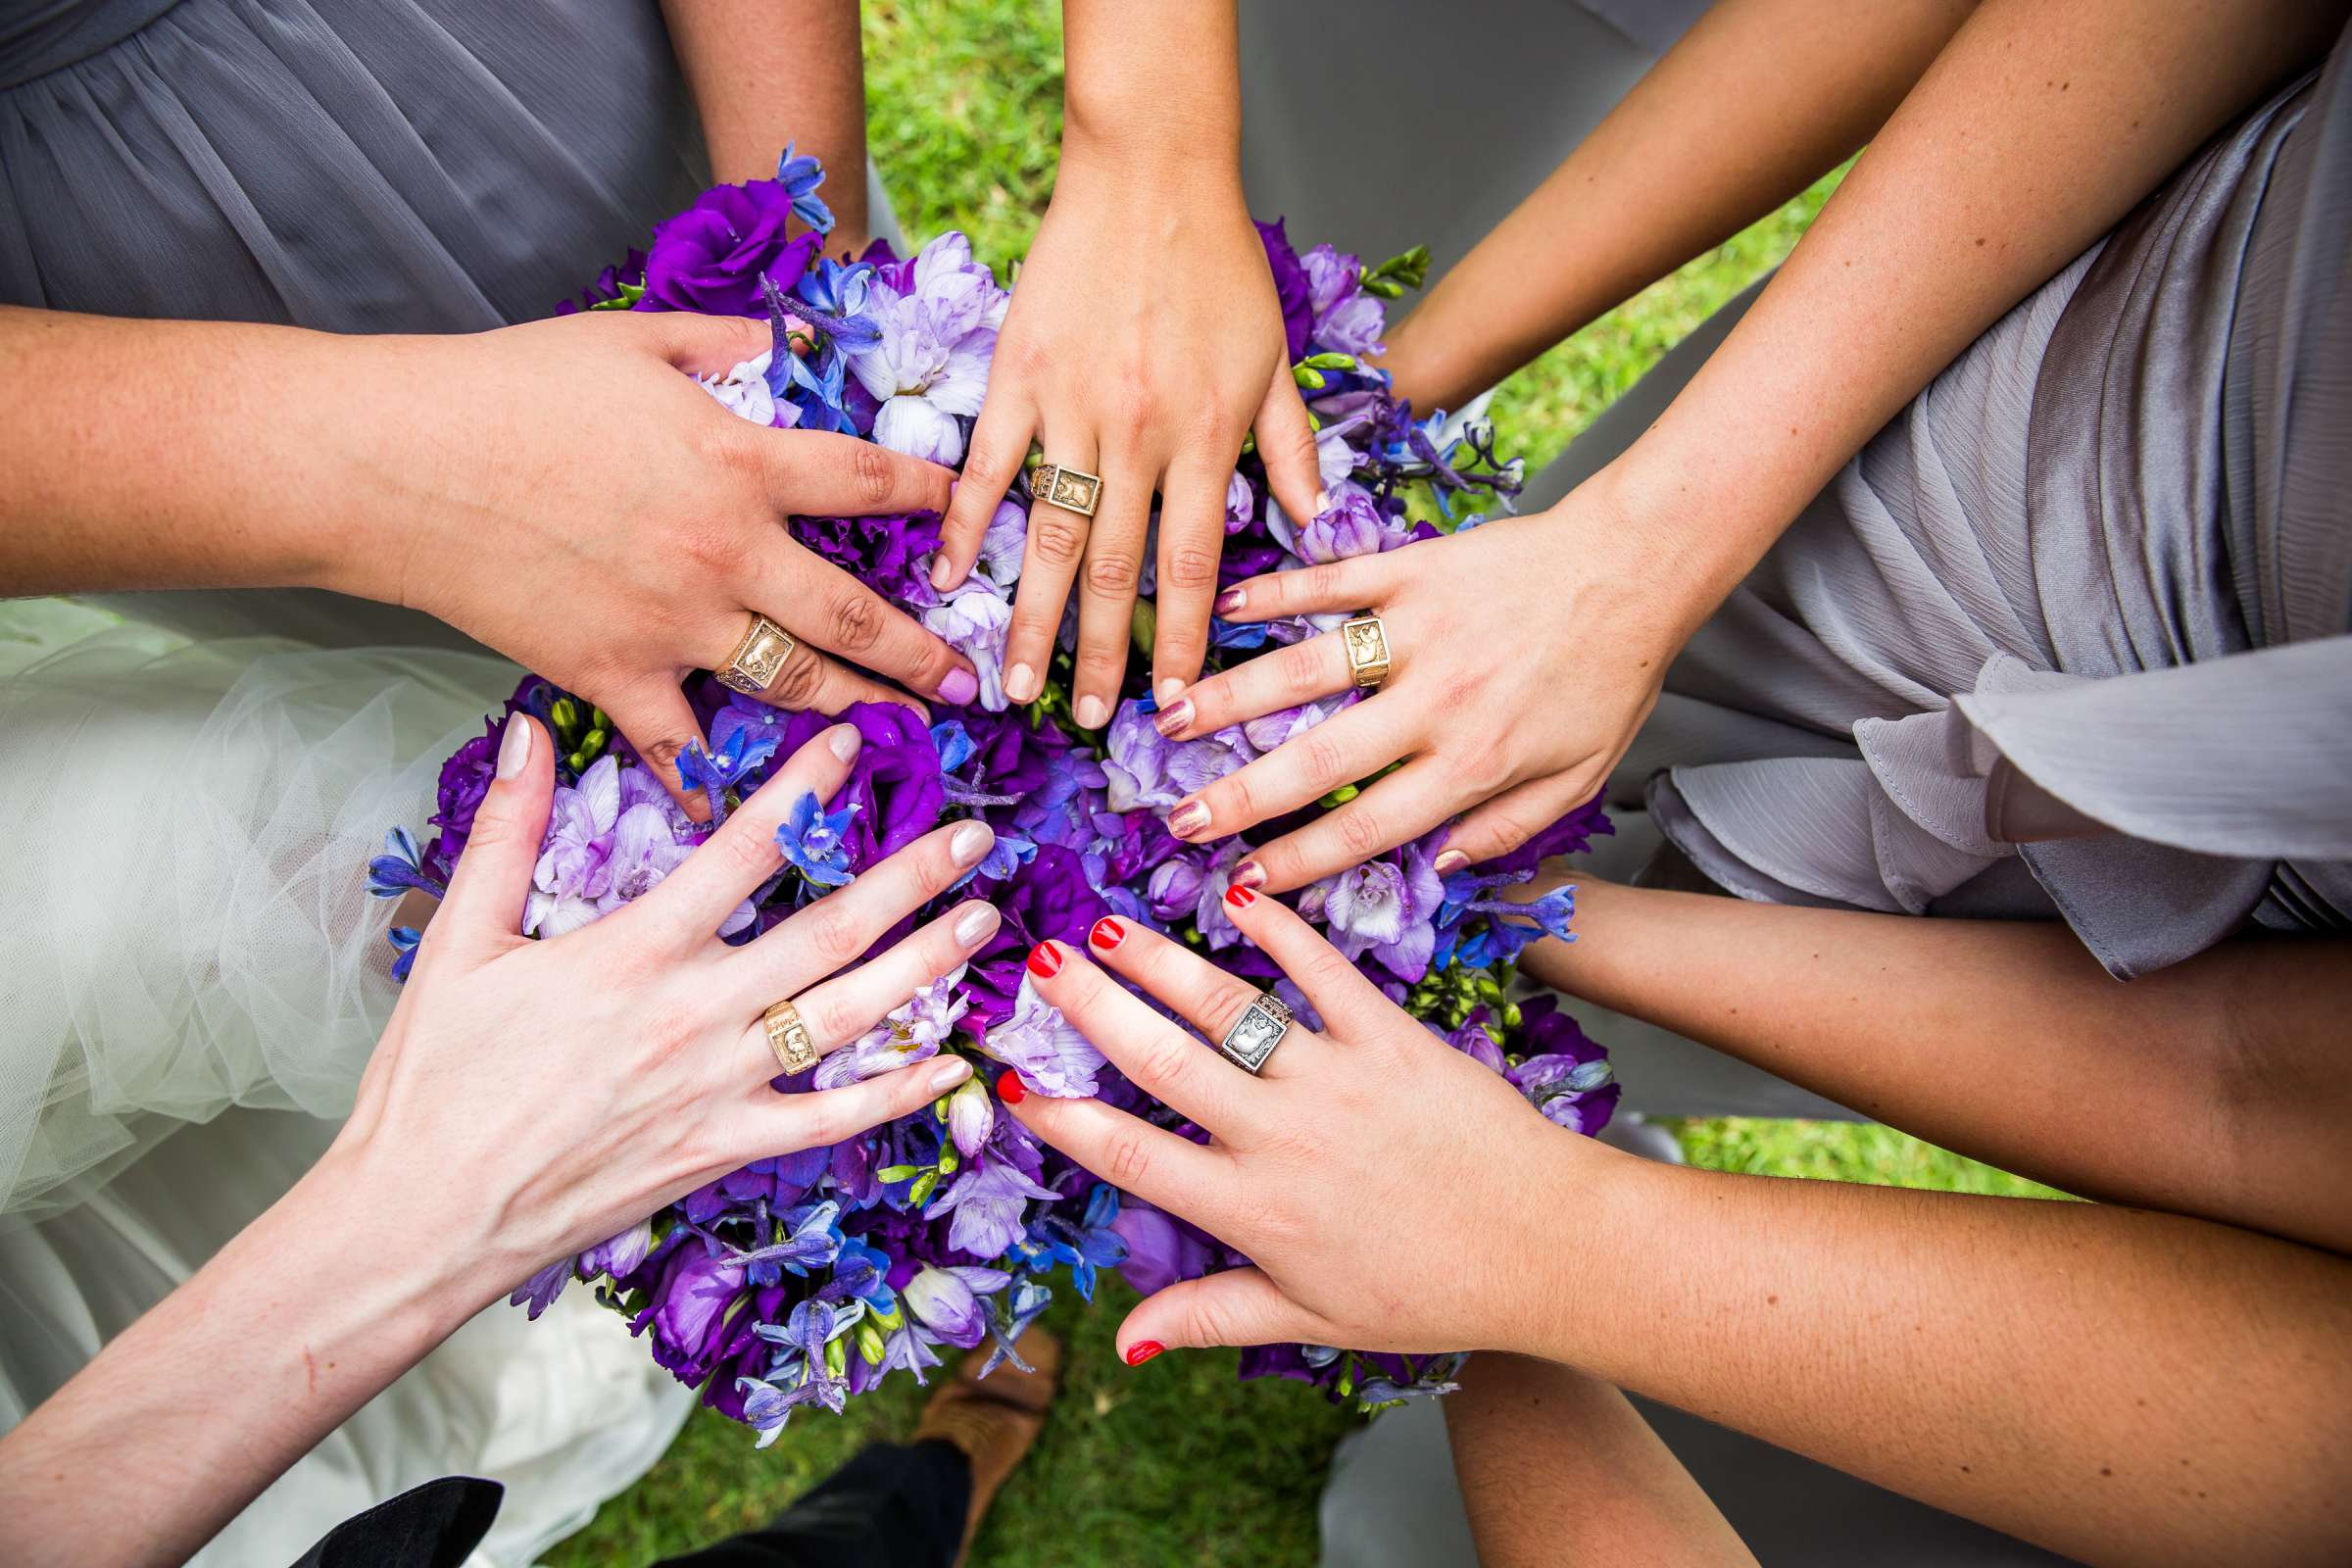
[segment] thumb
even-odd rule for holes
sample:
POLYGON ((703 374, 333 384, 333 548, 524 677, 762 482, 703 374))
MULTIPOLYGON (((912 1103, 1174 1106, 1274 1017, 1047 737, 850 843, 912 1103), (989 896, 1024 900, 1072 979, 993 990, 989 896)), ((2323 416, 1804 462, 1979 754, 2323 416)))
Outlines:
POLYGON ((1251 425, 1274 498, 1291 517, 1303 524, 1320 513, 1323 488, 1313 429, 1287 362, 1277 365, 1272 384, 1251 425))
POLYGON ((478 808, 442 906, 430 924, 430 935, 451 935, 460 943, 481 950, 517 935, 550 812, 554 784, 553 748, 545 729, 533 718, 517 712, 506 724, 490 788, 478 808))
POLYGON ((1127 1316, 1116 1337, 1122 1359, 1134 1366, 1166 1348, 1327 1342, 1332 1330, 1321 1318, 1291 1301, 1260 1270, 1244 1267, 1171 1285, 1145 1299, 1127 1316))

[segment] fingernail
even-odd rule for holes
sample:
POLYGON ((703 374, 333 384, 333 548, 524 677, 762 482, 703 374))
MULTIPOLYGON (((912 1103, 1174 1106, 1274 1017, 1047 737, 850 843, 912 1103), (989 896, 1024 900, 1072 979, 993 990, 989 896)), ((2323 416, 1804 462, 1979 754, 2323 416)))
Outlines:
POLYGON ((1016 1071, 1007 1068, 1000 1077, 997 1083, 997 1095, 1006 1105, 1015 1105, 1021 1102, 1027 1092, 1016 1071))
POLYGON ((1050 940, 1034 946, 1026 960, 1026 965, 1030 972, 1040 978, 1051 978, 1059 972, 1064 960, 1058 950, 1050 940))
POLYGON ((1189 699, 1180 699, 1173 704, 1163 707, 1153 719, 1155 728, 1164 737, 1173 737, 1191 723, 1195 710, 1194 706, 1189 699))
POLYGON ((944 591, 956 586, 956 576, 951 563, 944 553, 937 553, 929 572, 929 580, 934 589, 944 591))
POLYGON ((1167 677, 1156 681, 1154 688, 1154 700, 1162 709, 1168 706, 1183 692, 1186 683, 1173 677, 1167 677))
POLYGON ((994 840, 993 830, 984 822, 968 821, 959 825, 951 836, 950 848, 955 863, 960 867, 979 861, 994 840))
POLYGON ((1179 838, 1188 838, 1207 827, 1210 817, 1209 809, 1197 799, 1182 803, 1166 819, 1169 832, 1179 838))
POLYGON ((862 733, 853 724, 842 724, 834 727, 828 734, 828 746, 837 759, 845 762, 852 761, 858 757, 862 745, 862 733))
POLYGON ((1034 670, 1024 662, 1016 662, 1008 667, 1004 681, 1004 689, 1007 696, 1014 703, 1025 704, 1034 700, 1037 694, 1037 677, 1034 670))
POLYGON ((1237 866, 1229 878, 1229 887, 1247 892, 1264 884, 1268 877, 1261 864, 1253 860, 1246 860, 1237 866))
POLYGON ((954 668, 940 683, 939 696, 943 702, 956 706, 968 705, 977 696, 979 688, 976 676, 970 671, 959 667, 954 668))
POLYGON ((1124 930, 1114 918, 1103 917, 1095 924, 1090 933, 1089 941, 1092 946, 1105 952, 1115 950, 1124 939, 1124 930))
POLYGON ((1139 1366, 1163 1352, 1166 1347, 1155 1341, 1141 1341, 1132 1346, 1125 1353, 1124 1359, 1130 1367, 1139 1366))
POLYGON ((1211 608, 1216 614, 1229 616, 1241 611, 1246 603, 1246 592, 1242 587, 1236 586, 1225 590, 1217 596, 1211 608))
POLYGON ((1224 896, 1226 903, 1236 908, 1246 907, 1254 903, 1258 897, 1250 888, 1241 885, 1237 882, 1229 886, 1224 896))
POLYGON ((1313 506, 1318 515, 1330 510, 1332 502, 1328 491, 1319 489, 1313 499, 1313 506))
POLYGON ((1086 729, 1100 728, 1108 721, 1109 714, 1107 706, 1100 697, 1090 694, 1079 699, 1075 706, 1075 714, 1080 727, 1086 729))
POLYGON ((502 781, 516 777, 529 760, 533 747, 531 723, 517 716, 510 718, 505 726, 495 769, 495 776, 502 781))
POLYGON ((999 912, 991 906, 984 904, 974 904, 958 916, 954 927, 954 934, 958 945, 967 948, 974 947, 986 939, 996 928, 1000 920, 999 912))
POLYGON ((935 1097, 955 1088, 970 1076, 971 1068, 963 1058, 956 1056, 941 1061, 932 1069, 927 1087, 931 1095, 935 1097))
POLYGON ((1466 867, 1470 862, 1469 857, 1463 852, 1456 850, 1446 850, 1439 855, 1434 863, 1434 868, 1439 874, 1444 875, 1466 867))

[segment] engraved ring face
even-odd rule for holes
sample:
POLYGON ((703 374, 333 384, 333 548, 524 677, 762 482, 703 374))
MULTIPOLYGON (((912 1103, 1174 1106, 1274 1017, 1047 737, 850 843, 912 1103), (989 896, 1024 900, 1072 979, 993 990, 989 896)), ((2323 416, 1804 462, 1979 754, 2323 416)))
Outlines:
POLYGON ((1100 476, 1048 462, 1040 465, 1034 472, 1032 482, 1033 496, 1039 501, 1072 513, 1091 517, 1095 514, 1101 496, 1102 481, 1100 476))
POLYGON ((794 639, 775 623, 754 612, 743 637, 731 657, 715 673, 721 683, 737 691, 756 697, 762 695, 780 674, 783 666, 797 645, 794 639))
POLYGON ((813 1067, 819 1058, 819 1053, 792 1003, 785 1000, 774 1004, 764 1013, 762 1021, 768 1042, 784 1074, 798 1074, 813 1067))
POLYGON ((1376 689, 1391 673, 1392 661, 1384 624, 1378 615, 1367 612, 1350 618, 1343 623, 1341 630, 1351 680, 1357 688, 1376 689))
POLYGON ((1280 999, 1270 994, 1259 994, 1234 1023, 1220 1044, 1219 1050, 1229 1059, 1253 1074, 1258 1073, 1286 1034, 1294 1015, 1280 999))

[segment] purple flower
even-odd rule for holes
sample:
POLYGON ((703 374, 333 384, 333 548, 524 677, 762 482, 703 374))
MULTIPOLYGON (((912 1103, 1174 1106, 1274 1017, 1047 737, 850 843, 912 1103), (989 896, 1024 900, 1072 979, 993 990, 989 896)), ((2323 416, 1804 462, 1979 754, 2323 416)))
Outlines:
POLYGON ((753 180, 741 185, 717 185, 704 192, 689 209, 657 225, 647 258, 645 292, 636 309, 690 311, 712 315, 758 316, 764 313, 760 277, 766 273, 780 288, 791 289, 820 248, 822 238, 815 232, 786 237, 795 198, 784 185, 772 180, 753 180))
POLYGON ((1106 1064, 1102 1055, 1061 1012, 1039 996, 1025 975, 1008 1017, 988 1027, 981 1048, 990 1055, 1016 1070, 1025 1089, 1056 1099, 1089 1098, 1097 1094, 1097 1073, 1106 1064))
POLYGON ((823 183, 825 176, 820 161, 812 156, 796 156, 796 144, 789 143, 779 161, 777 181, 790 199, 793 213, 806 225, 821 235, 831 233, 835 225, 834 216, 815 192, 823 183))
POLYGON ((988 1312, 979 1298, 1004 1291, 1011 1284, 1011 1275, 999 1269, 967 1266, 923 1267, 904 1289, 901 1296, 913 1316, 944 1342, 961 1348, 976 1348, 986 1336, 988 1312))
POLYGON ((429 820, 440 829, 440 849, 451 861, 464 852, 476 811, 494 776, 497 753, 508 718, 504 713, 486 722, 485 734, 467 742, 442 765, 437 792, 437 810, 429 820))
POLYGON ((1269 517, 1269 528, 1298 558, 1310 564, 1319 564, 1384 552, 1409 542, 1409 532, 1400 517, 1390 517, 1361 486, 1344 481, 1332 490, 1332 505, 1295 533, 1277 508, 1269 517))
POLYGON ((843 1087, 935 1056, 971 1004, 960 988, 967 966, 959 965, 949 974, 935 978, 856 1043, 827 1056, 815 1069, 813 1088, 820 1090, 843 1087))
POLYGON ((1200 1277, 1211 1271, 1216 1255, 1215 1249, 1188 1224, 1131 1196, 1122 1202, 1111 1226, 1127 1247, 1127 1254, 1117 1269, 1130 1286, 1148 1297, 1177 1282, 1200 1277))
POLYGON ((977 705, 988 711, 1002 711, 1009 706, 1003 682, 1005 644, 1013 607, 986 577, 974 576, 942 600, 921 611, 919 618, 924 627, 970 660, 980 682, 977 705))
POLYGON ((1385 327, 1385 311, 1378 300, 1361 292, 1359 262, 1326 244, 1313 247, 1299 260, 1308 284, 1308 306, 1312 317, 1311 341, 1319 348, 1363 358, 1386 350, 1380 336, 1385 327))
POLYGON ((741 418, 761 426, 793 428, 800 423, 801 408, 774 395, 768 376, 773 351, 762 351, 757 357, 741 362, 722 374, 695 376, 695 382, 723 407, 741 418))
POLYGON ((996 1101, 977 1077, 968 1078, 949 1097, 948 1121, 951 1137, 959 1154, 968 1159, 975 1158, 986 1145, 996 1123, 996 1101))
POLYGON ((1147 887, 1148 906, 1153 917, 1161 921, 1173 921, 1190 912, 1198 906, 1205 874, 1200 864, 1181 856, 1165 861, 1152 871, 1147 887))
POLYGON ((1517 1065, 1506 1069, 1505 1077, 1549 1120, 1574 1132, 1594 1133, 1607 1123, 1621 1094, 1602 1048, 1590 1040, 1572 1016, 1558 1010, 1557 998, 1544 996, 1522 1004, 1522 1028, 1532 1052, 1517 1065))
POLYGON ((1242 532, 1254 520, 1256 506, 1256 494, 1244 476, 1238 469, 1230 476, 1226 499, 1226 521, 1225 530, 1228 536, 1242 532))
POLYGON ((1386 968, 1408 984, 1418 982, 1428 971, 1436 941, 1435 917, 1444 900, 1444 887, 1425 850, 1417 843, 1319 883, 1321 913, 1328 922, 1334 945, 1352 960, 1369 951, 1386 968))
POLYGON ((1195 923, 1212 952, 1221 951, 1241 941, 1241 933, 1226 913, 1224 896, 1231 886, 1231 875, 1249 847, 1235 838, 1219 848, 1202 868, 1201 880, 1194 913, 1195 923))
POLYGON ((576 1272, 581 1279, 589 1281, 603 1274, 618 1279, 634 1272, 645 1262, 654 1245, 651 1220, 642 1220, 634 1226, 579 1254, 576 1263, 576 1272))
POLYGON ((1270 223, 1260 222, 1255 224, 1268 260, 1285 327, 1287 352, 1291 362, 1298 362, 1305 353, 1313 318, 1308 275, 1285 232, 1284 221, 1279 219, 1270 223))
POLYGON ((880 332, 877 343, 850 354, 850 369, 880 406, 871 430, 874 441, 893 450, 951 466, 960 463, 965 442, 960 419, 977 416, 987 386, 989 365, 1009 299, 987 268, 972 261, 968 239, 953 230, 929 242, 916 257, 906 285, 879 270, 869 291, 869 311, 880 332))
POLYGON ((797 800, 774 835, 783 858, 812 886, 829 889, 846 885, 853 878, 846 836, 856 812, 856 804, 833 812, 825 812, 813 793, 805 793, 797 800))
POLYGON ((522 924, 524 934, 559 936, 591 922, 603 912, 598 904, 612 885, 611 859, 621 808, 620 770, 616 759, 608 754, 583 773, 575 787, 559 786, 554 793, 549 819, 522 924))
POLYGON ((1000 587, 1008 589, 1018 580, 1025 555, 1028 519, 1027 510, 1009 496, 1000 502, 985 532, 975 565, 1000 587))
POLYGON ((714 1254, 702 1246, 686 1245, 672 1250, 650 1302, 632 1326, 639 1333, 651 1328, 651 1348, 656 1360, 688 1386, 701 1386, 724 1353, 728 1312, 744 1293, 745 1267, 739 1258, 724 1252, 714 1254))
POLYGON ((527 1305, 527 1316, 534 1320, 560 1296, 571 1276, 572 1258, 561 1258, 538 1271, 511 1294, 509 1299, 509 1305, 527 1305))
POLYGON ((1129 700, 1119 706, 1105 734, 1108 754, 1103 762, 1109 809, 1121 812, 1147 808, 1162 814, 1184 798, 1246 764, 1257 755, 1239 726, 1231 726, 1214 734, 1182 743, 1161 738, 1139 700, 1129 700))
POLYGON ((965 1168, 932 1206, 930 1214, 954 1213, 949 1239, 952 1247, 974 1257, 993 1258, 1001 1256, 1025 1234, 1024 1213, 1030 1200, 1054 1200, 1057 1195, 1032 1180, 1010 1162, 993 1156, 965 1168))

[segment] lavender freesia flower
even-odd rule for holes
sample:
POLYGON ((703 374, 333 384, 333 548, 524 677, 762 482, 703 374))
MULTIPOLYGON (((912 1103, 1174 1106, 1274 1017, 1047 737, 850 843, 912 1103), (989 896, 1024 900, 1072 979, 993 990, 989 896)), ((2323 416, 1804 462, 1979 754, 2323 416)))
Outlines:
POLYGON ((1037 1183, 1008 1161, 991 1158, 965 1168, 933 1205, 931 1213, 952 1212, 954 1217, 949 1237, 949 1246, 971 1255, 990 1258, 999 1257, 1019 1240, 1024 1230, 1022 1217, 1032 1200, 1052 1200, 1059 1196, 1037 1183))
POLYGON ((916 257, 907 288, 878 274, 869 293, 871 313, 880 334, 874 346, 852 353, 849 368, 880 406, 872 427, 873 440, 890 449, 953 466, 963 458, 964 434, 958 419, 976 416, 986 392, 989 363, 1009 300, 987 268, 973 262, 967 239, 952 232, 930 241, 916 257))
POLYGON ((1436 919, 1445 891, 1426 851, 1416 843, 1320 883, 1321 908, 1329 923, 1334 945, 1350 959, 1368 952, 1402 981, 1416 983, 1427 973, 1436 943, 1436 919))
POLYGON ((1060 1011, 1039 996, 1028 978, 1024 975, 1010 1016, 987 1029, 982 1048, 987 1054, 1016 1070, 1025 1089, 1056 1099, 1091 1098, 1097 1091, 1097 1074, 1106 1065, 1103 1056, 1060 1011))
POLYGON ((971 1004, 961 986, 967 966, 959 965, 950 974, 935 978, 856 1043, 827 1056, 817 1067, 811 1085, 818 1090, 842 1087, 935 1056, 971 1004))
POLYGON ((1312 320, 1311 338, 1319 348, 1361 358, 1384 353, 1385 308, 1360 288, 1361 267, 1355 257, 1340 253, 1326 243, 1311 248, 1299 260, 1307 281, 1307 302, 1312 320))
POLYGON ((935 604, 921 611, 922 625, 971 661, 979 681, 978 706, 988 711, 1003 711, 1009 704, 1003 685, 1005 644, 1013 610, 1004 593, 985 577, 975 576, 935 604))
POLYGON ((941 1340, 961 1348, 975 1348, 986 1336, 987 1310, 980 1298, 1006 1290, 1012 1277, 1000 1269, 972 1266, 924 1267, 901 1292, 909 1311, 941 1340))
POLYGON ((541 855, 534 867, 532 891, 527 900, 521 928, 526 935, 560 936, 593 921, 603 912, 599 904, 612 885, 611 861, 621 806, 621 781, 617 759, 608 755, 590 767, 573 787, 560 786, 555 790, 541 855))

